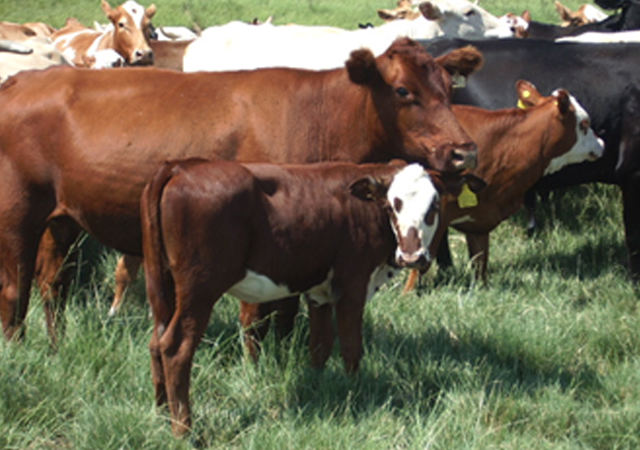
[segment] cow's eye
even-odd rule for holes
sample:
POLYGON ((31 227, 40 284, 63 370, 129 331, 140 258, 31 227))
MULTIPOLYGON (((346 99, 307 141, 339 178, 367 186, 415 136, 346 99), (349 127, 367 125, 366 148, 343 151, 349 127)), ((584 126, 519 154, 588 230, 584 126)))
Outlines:
POLYGON ((468 17, 469 17, 475 14, 475 10, 473 9, 471 9, 467 11, 463 14, 468 17))
POLYGON ((404 87, 400 87, 396 88, 396 93, 401 97, 407 97, 409 94, 409 90, 404 87))
POLYGON ((123 22, 119 22, 118 25, 118 27, 122 29, 123 28, 125 28, 125 23, 123 22))

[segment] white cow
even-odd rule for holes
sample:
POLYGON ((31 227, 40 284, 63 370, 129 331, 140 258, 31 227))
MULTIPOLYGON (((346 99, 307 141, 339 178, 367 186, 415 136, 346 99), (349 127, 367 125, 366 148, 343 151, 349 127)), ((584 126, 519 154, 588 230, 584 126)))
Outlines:
POLYGON ((470 39, 489 37, 512 37, 513 32, 508 24, 467 0, 431 0, 420 4, 421 17, 413 20, 395 20, 374 28, 347 30, 335 27, 295 25, 252 25, 241 22, 234 22, 205 29, 200 37, 187 47, 184 57, 184 72, 207 71, 243 70, 265 67, 290 67, 317 70, 331 69, 342 66, 352 50, 364 47, 371 49, 374 54, 381 54, 397 37, 406 36, 415 39, 429 39, 441 36, 461 37, 470 39))
POLYGON ((9 41, 0 41, 0 83, 4 82, 9 77, 23 70, 44 69, 54 65, 72 65, 53 45, 49 39, 41 37, 33 37, 21 41, 17 43, 9 41))

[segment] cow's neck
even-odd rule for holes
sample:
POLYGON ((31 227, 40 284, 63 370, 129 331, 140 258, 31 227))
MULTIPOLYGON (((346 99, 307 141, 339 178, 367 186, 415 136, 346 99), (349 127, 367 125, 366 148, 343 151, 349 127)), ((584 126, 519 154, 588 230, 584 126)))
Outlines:
MULTIPOLYGON (((478 110, 478 114, 467 114, 460 122, 478 146, 478 167, 472 172, 488 184, 478 195, 479 208, 488 203, 500 213, 496 220, 500 221, 517 210, 520 206, 526 193, 542 176, 550 160, 545 154, 545 149, 548 145, 547 132, 548 112, 539 109, 535 110, 520 111, 516 114, 511 110, 489 112, 478 110), (543 118, 538 117, 543 114, 543 118)), ((461 217, 470 212, 465 208, 459 208, 454 218, 461 217)))
POLYGON ((369 87, 357 86, 349 80, 346 71, 338 70, 328 75, 323 87, 322 103, 309 111, 306 122, 310 124, 308 134, 314 138, 308 143, 316 148, 316 152, 312 152, 314 161, 329 160, 359 162, 376 162, 387 161, 397 154, 398 140, 389 139, 389 136, 397 136, 397 131, 394 127, 396 120, 379 117, 380 105, 376 105, 369 87), (331 128, 318 129, 319 124, 329 123, 331 128), (383 120, 388 123, 392 120, 393 124, 385 129, 382 125, 383 120), (327 115, 333 119, 326 121, 327 115))

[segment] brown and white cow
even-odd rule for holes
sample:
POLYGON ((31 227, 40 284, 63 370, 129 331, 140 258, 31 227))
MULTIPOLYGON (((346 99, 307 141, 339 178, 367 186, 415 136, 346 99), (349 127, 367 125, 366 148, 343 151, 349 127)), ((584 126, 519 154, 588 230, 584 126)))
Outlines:
POLYGON ((86 27, 74 18, 68 19, 64 27, 52 34, 51 38, 55 46, 77 67, 90 67, 89 62, 93 57, 97 60, 104 59, 105 54, 98 53, 109 49, 118 53, 128 65, 148 65, 153 63, 153 53, 149 45, 147 37, 151 19, 157 10, 153 3, 146 9, 135 1, 129 0, 113 9, 106 0, 102 0, 101 7, 111 22, 104 31, 99 31, 86 27))
POLYGON ((362 162, 398 158, 419 162, 440 171, 453 172, 475 165, 475 145, 459 125, 449 106, 452 86, 451 72, 472 73, 481 62, 481 56, 474 48, 463 48, 434 60, 417 42, 402 38, 376 59, 369 50, 354 51, 344 68, 321 72, 286 69, 273 69, 220 73, 186 73, 138 68, 100 71, 60 68, 19 73, 0 88, 0 190, 5 194, 0 197, 0 311, 5 335, 10 338, 21 328, 28 307, 30 285, 37 268, 38 284, 44 293, 49 331, 55 337, 53 325, 58 307, 49 301, 63 288, 64 277, 57 279, 68 249, 82 227, 108 246, 128 254, 141 255, 139 197, 146 182, 164 160, 188 157, 222 158, 232 160, 306 163, 327 160, 362 162), (122 113, 131 104, 131 114, 122 113), (42 85, 49 88, 43 96, 42 85))
MULTIPOLYGON (((477 107, 454 105, 454 112, 465 129, 475 140, 478 146, 478 167, 471 172, 485 181, 487 185, 474 199, 456 198, 450 196, 443 198, 442 224, 432 244, 432 250, 437 249, 443 235, 449 225, 465 234, 470 257, 474 260, 477 276, 486 282, 486 271, 489 249, 489 233, 522 206, 525 194, 541 177, 559 170, 567 165, 595 159, 603 155, 604 147, 603 141, 595 136, 590 126, 590 117, 574 97, 564 90, 558 90, 548 97, 543 97, 531 83, 521 80, 516 85, 522 109, 508 109, 491 112, 477 107)), ((405 291, 413 289, 417 273, 413 272, 405 286, 405 291)))
POLYGON ((331 352, 333 344, 332 313, 335 309, 341 353, 347 372, 356 372, 363 352, 362 327, 364 305, 382 283, 400 267, 419 267, 427 265, 429 244, 437 228, 440 196, 445 189, 458 194, 464 178, 455 175, 452 183, 446 184, 436 172, 427 173, 420 164, 376 164, 324 163, 290 166, 219 161, 187 160, 164 164, 143 191, 141 205, 142 238, 148 298, 155 318, 151 343, 152 375, 158 405, 169 403, 174 433, 181 435, 190 428, 189 382, 192 358, 208 322, 214 303, 226 292, 253 304, 302 293, 309 299, 311 361, 314 367, 323 367, 331 352))
POLYGON ((562 21, 561 26, 566 27, 573 26, 571 27, 582 26, 588 24, 602 21, 608 18, 608 14, 602 11, 592 4, 584 4, 582 5, 574 11, 569 8, 558 1, 555 1, 555 7, 562 21))
POLYGON ((0 40, 21 41, 35 37, 48 38, 57 30, 49 25, 41 22, 33 22, 21 24, 2 21, 0 24, 0 40))

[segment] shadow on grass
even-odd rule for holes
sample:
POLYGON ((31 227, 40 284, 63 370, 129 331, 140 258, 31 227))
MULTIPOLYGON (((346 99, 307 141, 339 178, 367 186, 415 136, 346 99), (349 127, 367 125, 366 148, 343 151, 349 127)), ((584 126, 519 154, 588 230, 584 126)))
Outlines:
MULTIPOLYGON (((305 320, 298 316, 297 330, 292 337, 281 340, 274 339, 265 344, 263 357, 272 359, 266 364, 272 365, 275 358, 278 373, 290 370, 291 363, 307 365, 292 371, 288 389, 292 390, 285 408, 295 411, 304 411, 302 420, 328 419, 344 413, 364 419, 385 406, 404 416, 409 411, 429 414, 440 397, 450 391, 485 389, 488 395, 530 395, 548 386, 558 387, 562 390, 576 390, 574 395, 579 398, 602 388, 596 373, 586 365, 548 361, 538 358, 519 345, 506 345, 490 337, 471 334, 459 339, 444 327, 427 328, 419 335, 408 336, 402 333, 365 325, 365 352, 360 371, 352 377, 344 372, 337 344, 325 370, 316 370, 310 367, 307 348, 308 326, 305 320), (292 346, 299 346, 292 353, 286 349, 292 346), (297 358, 293 362, 287 358, 297 358)), ((207 339, 215 341, 228 340, 239 346, 237 323, 214 320, 207 330, 207 339)), ((253 408, 243 420, 245 424, 259 421, 263 412, 253 408)), ((229 357, 241 357, 241 351, 231 351, 229 357)))

